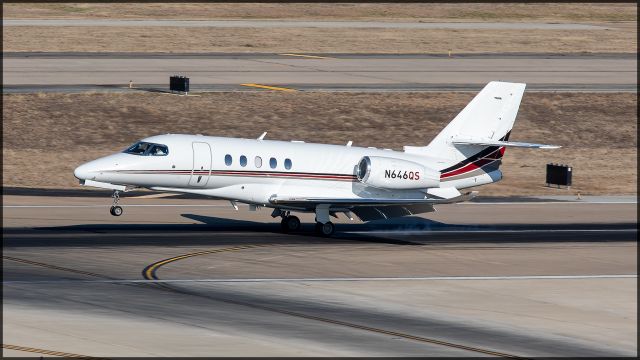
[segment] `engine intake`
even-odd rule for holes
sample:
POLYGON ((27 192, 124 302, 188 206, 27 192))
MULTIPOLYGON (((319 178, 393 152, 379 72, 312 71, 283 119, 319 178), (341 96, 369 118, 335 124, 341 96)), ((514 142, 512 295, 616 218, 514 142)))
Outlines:
POLYGON ((369 186, 386 189, 419 189, 440 187, 440 172, 426 167, 420 164, 414 162, 392 158, 369 156, 364 156, 358 164, 356 174, 357 178, 360 182, 369 186))

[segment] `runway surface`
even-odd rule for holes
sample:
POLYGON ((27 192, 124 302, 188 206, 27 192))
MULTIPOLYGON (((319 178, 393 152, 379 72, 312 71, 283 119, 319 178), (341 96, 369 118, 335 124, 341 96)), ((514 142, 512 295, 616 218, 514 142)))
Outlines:
POLYGON ((7 19, 3 21, 3 26, 96 26, 123 27, 127 26, 140 27, 205 27, 228 28, 374 28, 397 29, 458 29, 463 30, 467 29, 490 30, 602 30, 615 28, 615 24, 607 24, 606 26, 590 24, 563 23, 523 22, 478 22, 474 23, 464 22, 404 22, 382 21, 328 21, 306 20, 167 20, 151 19, 143 20, 121 19, 7 19))
POLYGON ((9 53, 3 57, 3 93, 48 91, 59 92, 98 91, 167 91, 169 76, 178 74, 190 77, 191 91, 263 91, 267 90, 302 91, 476 91, 489 81, 496 80, 526 82, 532 91, 637 91, 637 57, 623 54, 600 56, 520 54, 502 56, 486 54, 455 56, 451 58, 431 55, 421 55, 287 54, 182 54, 170 55, 133 53, 129 54, 68 54, 9 53), (133 90, 127 87, 133 81, 133 90))
POLYGON ((124 199, 125 214, 118 219, 107 214, 108 198, 4 196, 3 229, 3 356, 42 353, 47 351, 94 356, 199 356, 209 355, 310 356, 398 356, 402 355, 457 356, 633 356, 637 354, 637 242, 636 203, 586 203, 552 202, 474 203, 442 206, 427 218, 414 217, 389 223, 358 224, 340 218, 336 238, 320 238, 312 234, 309 216, 303 216, 304 232, 283 236, 268 211, 248 212, 244 206, 237 213, 226 202, 132 196, 124 199))

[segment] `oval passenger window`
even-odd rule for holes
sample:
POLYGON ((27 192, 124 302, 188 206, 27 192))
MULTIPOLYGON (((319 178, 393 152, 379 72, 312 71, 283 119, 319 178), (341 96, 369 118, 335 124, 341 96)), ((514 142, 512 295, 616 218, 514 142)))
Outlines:
POLYGON ((260 168, 262 165, 262 161, 261 157, 257 156, 255 158, 255 166, 256 168, 260 168))
POLYGON ((292 162, 289 158, 285 159, 284 163, 285 169, 290 170, 292 167, 292 162))
POLYGON ((228 167, 229 166, 232 164, 232 156, 228 154, 225 157, 225 163, 228 167))
POLYGON ((277 167, 277 161, 274 157, 270 158, 270 166, 273 170, 274 169, 277 167))
POLYGON ((246 156, 242 155, 240 158, 240 164, 243 168, 244 167, 247 165, 247 160, 246 156))

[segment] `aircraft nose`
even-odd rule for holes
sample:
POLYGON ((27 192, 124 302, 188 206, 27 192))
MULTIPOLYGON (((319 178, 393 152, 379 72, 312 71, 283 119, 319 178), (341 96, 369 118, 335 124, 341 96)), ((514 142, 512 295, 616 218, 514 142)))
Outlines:
POLYGON ((93 165, 90 163, 86 163, 77 167, 74 171, 74 176, 80 180, 86 180, 95 175, 92 175, 93 169, 93 165))

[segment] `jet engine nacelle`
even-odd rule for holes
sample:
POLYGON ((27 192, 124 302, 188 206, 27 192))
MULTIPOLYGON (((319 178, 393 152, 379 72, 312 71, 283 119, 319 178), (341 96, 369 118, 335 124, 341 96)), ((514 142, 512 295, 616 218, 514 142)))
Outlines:
POLYGON ((356 174, 359 181, 369 186, 387 189, 414 189, 435 188, 440 186, 440 172, 426 167, 414 162, 384 157, 368 156, 364 156, 358 164, 356 174))

